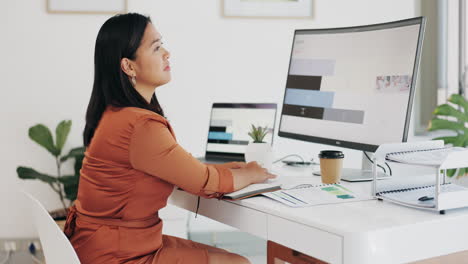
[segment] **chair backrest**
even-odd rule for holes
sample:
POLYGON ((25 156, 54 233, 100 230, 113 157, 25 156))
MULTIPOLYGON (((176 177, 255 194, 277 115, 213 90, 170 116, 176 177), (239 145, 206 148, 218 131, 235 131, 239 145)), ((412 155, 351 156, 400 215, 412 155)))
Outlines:
POLYGON ((63 232, 58 226, 48 212, 38 200, 30 194, 24 191, 23 192, 29 202, 31 217, 34 226, 39 236, 45 258, 47 264, 80 264, 79 259, 74 249, 68 239, 63 232))

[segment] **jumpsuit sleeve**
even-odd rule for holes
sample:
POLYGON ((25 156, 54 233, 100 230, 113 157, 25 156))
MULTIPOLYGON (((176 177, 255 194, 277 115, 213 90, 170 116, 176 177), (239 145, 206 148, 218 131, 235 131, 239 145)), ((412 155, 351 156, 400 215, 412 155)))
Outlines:
POLYGON ((234 191, 233 186, 233 176, 231 171, 225 167, 203 164, 182 148, 176 141, 164 120, 160 120, 156 118, 142 118, 136 122, 130 141, 129 152, 130 164, 134 169, 139 170, 173 184, 190 193, 208 198, 219 197, 223 194, 234 191))

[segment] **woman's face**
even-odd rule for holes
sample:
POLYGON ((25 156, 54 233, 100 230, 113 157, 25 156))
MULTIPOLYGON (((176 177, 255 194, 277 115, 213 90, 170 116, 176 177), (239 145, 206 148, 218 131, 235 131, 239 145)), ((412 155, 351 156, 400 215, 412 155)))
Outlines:
POLYGON ((147 86, 152 88, 163 85, 169 82, 171 78, 169 62, 168 61, 170 54, 162 45, 162 37, 158 31, 155 28, 151 22, 147 24, 141 43, 136 52, 136 58, 134 61, 137 85, 141 87, 147 86))

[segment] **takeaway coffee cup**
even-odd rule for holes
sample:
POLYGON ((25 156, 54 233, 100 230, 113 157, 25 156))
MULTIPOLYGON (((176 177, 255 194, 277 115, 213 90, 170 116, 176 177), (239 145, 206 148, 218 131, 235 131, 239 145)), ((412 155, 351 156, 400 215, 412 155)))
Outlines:
POLYGON ((344 155, 341 151, 328 150, 324 150, 319 153, 320 164, 320 168, 322 183, 327 184, 331 184, 339 182, 341 178, 341 174, 344 155))

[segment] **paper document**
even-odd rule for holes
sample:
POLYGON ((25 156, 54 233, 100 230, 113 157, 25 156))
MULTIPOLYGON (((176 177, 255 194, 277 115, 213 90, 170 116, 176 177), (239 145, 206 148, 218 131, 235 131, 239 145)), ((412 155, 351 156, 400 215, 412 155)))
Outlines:
POLYGON ((427 165, 440 166, 444 161, 447 157, 449 153, 456 151, 467 151, 467 148, 457 147, 450 147, 448 148, 435 149, 427 150, 422 150, 399 152, 391 153, 387 154, 386 159, 392 161, 411 164, 427 165))
MULTIPOLYGON (((435 186, 422 186, 424 187, 411 188, 389 191, 377 193, 377 196, 396 202, 419 207, 435 208, 435 186)), ((440 186, 441 193, 452 192, 465 192, 468 190, 465 187, 453 184, 445 184, 440 186)))
POLYGON ((331 184, 329 185, 307 185, 309 186, 300 185, 303 187, 276 191, 268 193, 263 193, 263 195, 292 207, 306 207, 316 205, 339 203, 368 200, 374 199, 370 196, 364 196, 360 194, 357 194, 339 184, 331 184))

